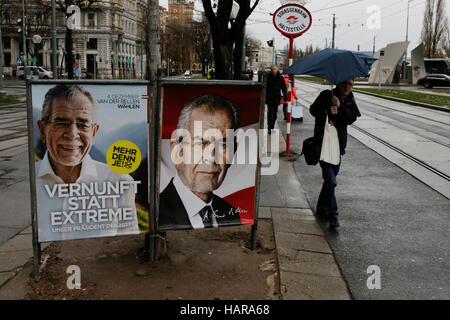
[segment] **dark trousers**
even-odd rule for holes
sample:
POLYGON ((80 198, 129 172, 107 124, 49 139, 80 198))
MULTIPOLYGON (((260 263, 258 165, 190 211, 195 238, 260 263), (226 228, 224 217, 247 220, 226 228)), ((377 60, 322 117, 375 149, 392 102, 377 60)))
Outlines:
POLYGON ((269 131, 270 130, 273 129, 277 118, 277 115, 279 104, 268 104, 268 122, 267 122, 269 131))
POLYGON ((321 191, 319 197, 317 205, 317 212, 327 213, 332 216, 338 216, 338 211, 337 204, 335 194, 335 188, 337 185, 336 176, 338 175, 340 167, 340 163, 337 165, 333 165, 320 161, 319 163, 321 167, 322 171, 323 183, 321 191))

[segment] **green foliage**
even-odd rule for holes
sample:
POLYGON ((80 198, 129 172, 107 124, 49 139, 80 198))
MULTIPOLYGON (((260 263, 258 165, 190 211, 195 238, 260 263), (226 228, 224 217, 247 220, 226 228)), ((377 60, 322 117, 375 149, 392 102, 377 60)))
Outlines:
POLYGON ((5 104, 11 104, 20 102, 20 100, 14 97, 9 97, 8 96, 0 98, 0 105, 5 104))
POLYGON ((318 77, 312 76, 295 76, 297 79, 302 80, 303 80, 320 84, 329 85, 331 85, 332 84, 328 81, 318 77))
POLYGON ((399 98, 407 100, 430 104, 438 106, 450 106, 450 96, 446 96, 434 94, 429 94, 418 92, 406 90, 386 89, 379 90, 375 88, 359 88, 356 90, 363 91, 383 95, 391 97, 399 98))

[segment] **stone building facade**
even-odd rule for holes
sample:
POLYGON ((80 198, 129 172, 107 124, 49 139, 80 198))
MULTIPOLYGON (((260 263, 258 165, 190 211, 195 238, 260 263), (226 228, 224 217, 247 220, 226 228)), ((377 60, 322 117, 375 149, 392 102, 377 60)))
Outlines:
MULTIPOLYGON (((73 30, 73 50, 75 61, 75 69, 79 68, 94 75, 99 79, 127 78, 145 78, 147 32, 148 27, 147 18, 147 0, 99 0, 88 8, 81 8, 79 28, 73 30)), ((4 65, 13 69, 17 67, 17 58, 21 56, 22 40, 22 35, 17 32, 15 22, 21 12, 21 7, 15 18, 1 21, 2 34, 6 50, 4 55, 5 61, 4 65)), ((57 17, 58 67, 59 73, 64 73, 65 66, 64 57, 66 28, 67 20, 64 12, 57 7, 57 17)), ((46 38, 40 46, 37 61, 28 64, 51 68, 51 40, 46 38)), ((46 14, 44 28, 37 30, 28 29, 28 38, 37 33, 45 38, 50 36, 50 15, 46 14)), ((164 30, 167 17, 167 12, 164 7, 160 7, 160 27, 164 30)), ((27 1, 26 8, 28 19, 34 15, 31 6, 32 1, 27 1)), ((47 14, 50 6, 50 0, 45 0, 47 7, 47 14)), ((33 46, 32 42, 28 40, 28 46, 33 46)), ((7 1, 1 0, 0 4, 7 1)))

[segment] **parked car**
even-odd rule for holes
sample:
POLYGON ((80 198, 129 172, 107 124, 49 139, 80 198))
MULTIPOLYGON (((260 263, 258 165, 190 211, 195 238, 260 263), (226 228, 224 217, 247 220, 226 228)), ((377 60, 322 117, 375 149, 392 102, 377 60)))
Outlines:
POLYGON ((185 78, 190 77, 192 76, 192 72, 190 70, 186 70, 184 74, 184 76, 185 78))
POLYGON ((449 76, 445 74, 428 74, 428 75, 424 77, 419 79, 417 83, 418 85, 422 85, 426 88, 439 87, 450 87, 450 76, 449 76))
MULTIPOLYGON (((92 73, 83 71, 81 73, 80 79, 93 79, 94 75, 92 73)), ((61 78, 66 79, 68 78, 68 72, 65 72, 61 74, 61 78)), ((78 77, 74 75, 74 79, 78 79, 78 77)))
MULTIPOLYGON (((48 79, 53 78, 53 72, 45 69, 45 68, 37 66, 28 66, 29 69, 30 67, 30 74, 39 77, 39 79, 48 79)), ((16 74, 19 79, 24 79, 24 66, 18 66, 16 74)))

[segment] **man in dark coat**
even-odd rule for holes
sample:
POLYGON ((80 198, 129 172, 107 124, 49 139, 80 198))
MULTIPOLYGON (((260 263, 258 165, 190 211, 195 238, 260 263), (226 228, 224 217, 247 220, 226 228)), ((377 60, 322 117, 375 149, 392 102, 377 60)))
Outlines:
POLYGON ((270 135, 272 128, 273 130, 277 117, 277 113, 281 98, 281 92, 283 93, 283 97, 285 101, 288 99, 287 90, 284 78, 278 70, 277 66, 273 65, 267 77, 266 99, 266 103, 268 106, 268 112, 267 110, 268 118, 268 132, 270 135))
MULTIPOLYGON (((314 140, 320 151, 323 139, 326 116, 332 122, 336 129, 338 136, 341 157, 345 154, 345 150, 347 142, 347 126, 356 121, 357 117, 361 116, 351 91, 353 87, 353 80, 348 80, 338 84, 334 90, 326 90, 322 91, 310 107, 310 113, 315 117, 314 140)), ((324 181, 319 197, 317 205, 316 213, 318 217, 328 219, 330 223, 329 225, 330 229, 334 230, 339 226, 337 202, 335 197, 336 177, 339 171, 340 164, 334 165, 321 161, 319 163, 321 167, 324 181)))

